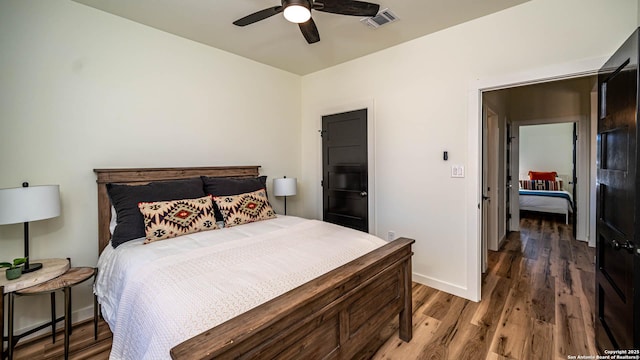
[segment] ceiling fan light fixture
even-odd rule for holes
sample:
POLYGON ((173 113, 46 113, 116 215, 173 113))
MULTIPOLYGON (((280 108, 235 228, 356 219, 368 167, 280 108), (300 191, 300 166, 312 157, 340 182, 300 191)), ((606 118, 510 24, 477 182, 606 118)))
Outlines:
POLYGON ((290 0, 286 1, 283 1, 284 11, 284 17, 289 21, 295 23, 304 23, 308 21, 311 17, 310 8, 309 2, 305 0, 290 0))

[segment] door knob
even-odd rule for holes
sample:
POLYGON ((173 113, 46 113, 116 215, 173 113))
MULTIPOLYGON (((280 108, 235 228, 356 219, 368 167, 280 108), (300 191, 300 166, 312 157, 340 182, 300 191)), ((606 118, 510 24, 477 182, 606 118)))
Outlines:
POLYGON ((360 195, 363 197, 367 196, 368 195, 366 191, 361 191, 360 195))
POLYGON ((629 241, 625 241, 622 243, 621 243, 616 240, 612 240, 612 245, 615 250, 618 250, 623 249, 628 251, 629 252, 633 252, 634 248, 635 248, 633 244, 629 241))
POLYGON ((624 249, 630 253, 632 253, 634 249, 634 245, 629 241, 624 242, 626 243, 621 244, 621 248, 624 249))

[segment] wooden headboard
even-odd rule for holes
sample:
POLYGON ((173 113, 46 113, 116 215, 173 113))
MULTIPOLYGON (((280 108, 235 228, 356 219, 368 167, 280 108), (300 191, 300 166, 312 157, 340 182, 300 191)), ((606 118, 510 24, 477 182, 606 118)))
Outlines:
POLYGON ((107 169, 93 169, 97 175, 98 197, 98 244, 99 254, 108 244, 111 237, 109 226, 111 218, 111 205, 106 188, 106 184, 111 183, 137 185, 143 185, 153 181, 172 180, 196 177, 200 176, 219 177, 255 177, 259 175, 259 170, 260 166, 227 166, 223 167, 188 167, 166 168, 141 168, 107 169))

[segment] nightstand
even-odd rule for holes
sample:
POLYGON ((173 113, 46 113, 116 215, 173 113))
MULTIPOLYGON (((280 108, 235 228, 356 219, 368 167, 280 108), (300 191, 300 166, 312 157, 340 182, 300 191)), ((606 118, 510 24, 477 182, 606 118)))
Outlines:
MULTIPOLYGON (((9 316, 8 327, 8 359, 12 360, 13 354, 13 348, 15 344, 13 329, 13 320, 15 307, 14 302, 16 296, 25 296, 46 294, 50 294, 51 298, 51 306, 52 318, 50 323, 47 323, 39 327, 39 330, 51 325, 52 329, 52 336, 55 342, 55 324, 61 319, 56 319, 55 310, 55 292, 61 289, 64 293, 65 307, 64 324, 64 349, 65 359, 68 359, 69 347, 69 336, 71 333, 71 288, 95 276, 97 269, 90 267, 80 267, 68 268, 67 264, 67 270, 58 276, 43 282, 9 292, 5 288, 5 292, 8 293, 8 312, 9 316)), ((98 318, 97 313, 96 299, 94 295, 94 337, 97 337, 97 322, 98 318)), ((23 334, 19 335, 19 337, 26 336, 23 334)))
MULTIPOLYGON (((4 301, 5 295, 36 285, 46 282, 65 273, 70 268, 70 263, 68 259, 46 259, 37 261, 43 264, 43 269, 31 273, 23 274, 20 278, 13 280, 7 280, 3 272, 0 272, 0 341, 0 359, 4 359, 6 355, 4 349, 4 341, 8 339, 4 335, 4 301)), ((12 345, 8 346, 12 354, 12 345)), ((47 326, 40 326, 38 330, 42 329, 47 326)))

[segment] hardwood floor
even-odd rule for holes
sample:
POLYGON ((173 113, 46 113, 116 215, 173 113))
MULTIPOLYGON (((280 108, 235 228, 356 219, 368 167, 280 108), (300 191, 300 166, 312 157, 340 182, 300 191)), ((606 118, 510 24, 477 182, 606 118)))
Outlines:
MULTIPOLYGON (((94 340, 93 319, 74 325, 70 341, 70 359, 108 359, 111 347, 112 334, 107 324, 101 319, 98 329, 98 341, 94 340)), ((24 344, 19 343, 15 350, 14 359, 25 360, 54 359, 64 359, 64 333, 61 329, 57 331, 55 345, 51 340, 51 335, 42 336, 36 339, 25 341, 24 344)))
POLYGON ((403 343, 395 337, 388 339, 375 355, 373 359, 567 359, 569 355, 597 355, 594 338, 594 289, 595 251, 586 244, 573 238, 571 226, 550 215, 529 214, 521 219, 521 232, 511 232, 499 252, 489 252, 489 269, 483 277, 481 302, 475 303, 416 284, 413 289, 414 303, 414 339, 409 343, 403 343))
MULTIPOLYGON (((567 359, 569 355, 597 355, 594 339, 594 249, 573 238, 570 225, 565 225, 561 219, 543 215, 529 214, 521 219, 521 232, 511 233, 499 251, 489 253, 489 269, 483 277, 481 302, 476 303, 418 284, 413 284, 413 340, 407 344, 397 338, 397 320, 389 324, 378 338, 372 340, 369 350, 359 354, 361 358, 408 360, 413 359, 567 359)), ((94 341, 92 323, 88 322, 75 327, 71 340, 71 359, 108 359, 111 342, 111 334, 105 322, 100 323, 98 341, 94 341)), ((62 357, 63 338, 59 333, 57 342, 52 345, 49 337, 19 345, 16 351, 16 359, 57 359, 62 357)))

